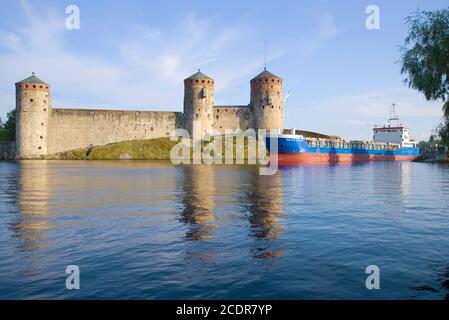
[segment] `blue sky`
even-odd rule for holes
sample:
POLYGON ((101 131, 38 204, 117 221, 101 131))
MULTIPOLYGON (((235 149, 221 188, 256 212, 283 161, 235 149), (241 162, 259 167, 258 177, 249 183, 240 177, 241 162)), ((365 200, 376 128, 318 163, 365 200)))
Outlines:
POLYGON ((264 68, 264 42, 268 42, 268 69, 284 79, 284 94, 291 93, 285 105, 285 127, 292 127, 332 134, 354 139, 370 139, 372 125, 383 123, 388 113, 388 106, 395 101, 404 124, 410 127, 412 136, 418 139, 427 138, 432 128, 441 117, 441 102, 428 102, 419 94, 404 85, 399 70, 399 46, 408 32, 403 18, 417 9, 430 10, 448 7, 448 0, 419 1, 193 1, 31 1, 1 0, 0 5, 0 116, 4 119, 6 114, 15 104, 14 83, 26 77, 33 71, 51 86, 53 107, 71 107, 158 110, 182 110, 183 96, 183 80, 198 68, 216 80, 216 104, 247 104, 249 100, 249 80, 264 68), (365 29, 365 8, 372 4, 380 8, 380 30, 365 29), (73 4, 80 8, 80 30, 65 29, 66 7, 73 4))

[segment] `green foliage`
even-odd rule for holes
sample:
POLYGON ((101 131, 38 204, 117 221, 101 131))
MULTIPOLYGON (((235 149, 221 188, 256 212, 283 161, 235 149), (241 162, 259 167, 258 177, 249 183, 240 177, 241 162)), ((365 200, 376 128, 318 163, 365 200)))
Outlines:
POLYGON ((449 119, 449 101, 446 101, 444 104, 442 110, 443 108, 443 112, 446 119, 449 119))
MULTIPOLYGON (((417 90, 423 93, 427 100, 441 100, 445 102, 449 100, 449 8, 435 11, 418 11, 406 18, 406 22, 409 28, 409 32, 401 49, 401 73, 406 75, 405 82, 408 86, 417 90)), ((444 107, 446 116, 449 118, 449 108, 447 102, 444 107)))
MULTIPOLYGON (((44 157, 47 159, 72 160, 120 160, 125 154, 127 159, 138 160, 170 160, 170 155, 171 149, 179 142, 175 141, 171 141, 170 138, 155 138, 157 139, 139 140, 135 140, 113 143, 101 146, 95 146, 89 152, 88 148, 84 148, 62 152, 44 157)), ((242 152, 243 160, 248 160, 248 139, 244 139, 244 144, 242 152)), ((233 139, 233 159, 235 160, 237 156, 237 140, 235 136, 233 139)), ((225 140, 223 137, 222 142, 222 158, 224 162, 225 150, 225 140)), ((202 142, 201 150, 203 150, 208 144, 213 142, 213 138, 210 142, 202 142)), ((251 142, 255 144, 257 142, 250 137, 251 142)), ((191 149, 190 157, 194 156, 191 149)))
POLYGON ((120 159, 120 154, 128 154, 132 159, 147 160, 162 160, 170 158, 170 149, 177 143, 172 141, 168 138, 157 138, 159 139, 143 140, 137 140, 114 143, 93 148, 90 154, 85 158, 92 160, 109 160, 120 159))
POLYGON ((449 145, 449 116, 446 121, 444 126, 440 129, 439 133, 441 140, 441 142, 447 145, 449 145))
POLYGON ((49 157, 64 160, 118 160, 124 154, 128 155, 131 159, 138 160, 163 160, 170 159, 170 150, 177 143, 169 140, 170 138, 157 138, 159 139, 141 140, 134 140, 108 144, 106 145, 93 147, 89 153, 87 148, 78 149, 59 153, 54 156, 49 157))
POLYGON ((445 124, 438 133, 443 143, 449 143, 449 8, 435 11, 417 11, 406 18, 406 22, 409 28, 408 34, 401 49, 401 73, 406 75, 405 82, 408 86, 422 92, 427 100, 440 100, 444 102, 443 107, 443 111, 445 119, 445 124))
POLYGON ((0 118, 0 141, 3 141, 4 140, 5 132, 3 126, 4 126, 1 117, 0 118))
POLYGON ((432 146, 432 142, 428 141, 420 141, 418 144, 418 146, 420 150, 421 154, 423 152, 425 152, 432 146))
POLYGON ((15 109, 14 109, 7 114, 7 119, 5 123, 4 124, 0 118, 0 141, 14 141, 15 139, 16 114, 15 109))

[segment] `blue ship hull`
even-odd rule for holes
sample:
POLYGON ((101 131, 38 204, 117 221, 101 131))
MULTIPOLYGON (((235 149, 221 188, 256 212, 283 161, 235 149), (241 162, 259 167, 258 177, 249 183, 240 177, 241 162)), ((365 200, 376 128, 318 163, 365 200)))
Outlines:
MULTIPOLYGON (((414 160, 419 153, 419 148, 407 147, 396 149, 392 147, 381 149, 373 144, 369 147, 363 147, 362 143, 358 144, 354 144, 350 147, 320 146, 313 146, 309 145, 308 141, 303 138, 295 137, 296 138, 279 136, 278 139, 278 161, 281 163, 305 163, 328 162, 344 162, 363 161, 386 160, 414 160)), ((270 138, 267 136, 267 147, 270 152, 270 138)), ((332 142, 331 144, 342 144, 338 142, 332 142)))

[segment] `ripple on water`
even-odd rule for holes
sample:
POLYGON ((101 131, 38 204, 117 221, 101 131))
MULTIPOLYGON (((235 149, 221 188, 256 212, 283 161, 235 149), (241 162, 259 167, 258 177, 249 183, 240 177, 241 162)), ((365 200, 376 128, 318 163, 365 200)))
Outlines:
POLYGON ((449 203, 449 167, 414 163, 379 162, 353 165, 305 166, 281 168, 275 176, 260 176, 255 166, 193 166, 175 167, 166 162, 23 161, 19 162, 0 162, 0 225, 0 298, 68 298, 129 299, 136 298, 169 299, 201 298, 210 299, 337 299, 422 299, 447 297, 449 290, 449 203), (82 289, 76 292, 65 290, 65 266, 75 264, 80 266, 82 289), (372 264, 379 266, 381 273, 381 291, 365 290, 365 267, 372 264))

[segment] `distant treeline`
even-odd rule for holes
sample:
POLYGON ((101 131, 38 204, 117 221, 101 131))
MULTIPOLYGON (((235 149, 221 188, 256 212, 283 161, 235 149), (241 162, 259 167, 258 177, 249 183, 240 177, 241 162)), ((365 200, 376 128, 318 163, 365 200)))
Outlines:
POLYGON ((14 109, 7 114, 7 119, 4 123, 0 117, 0 141, 15 141, 15 131, 16 113, 14 109))

